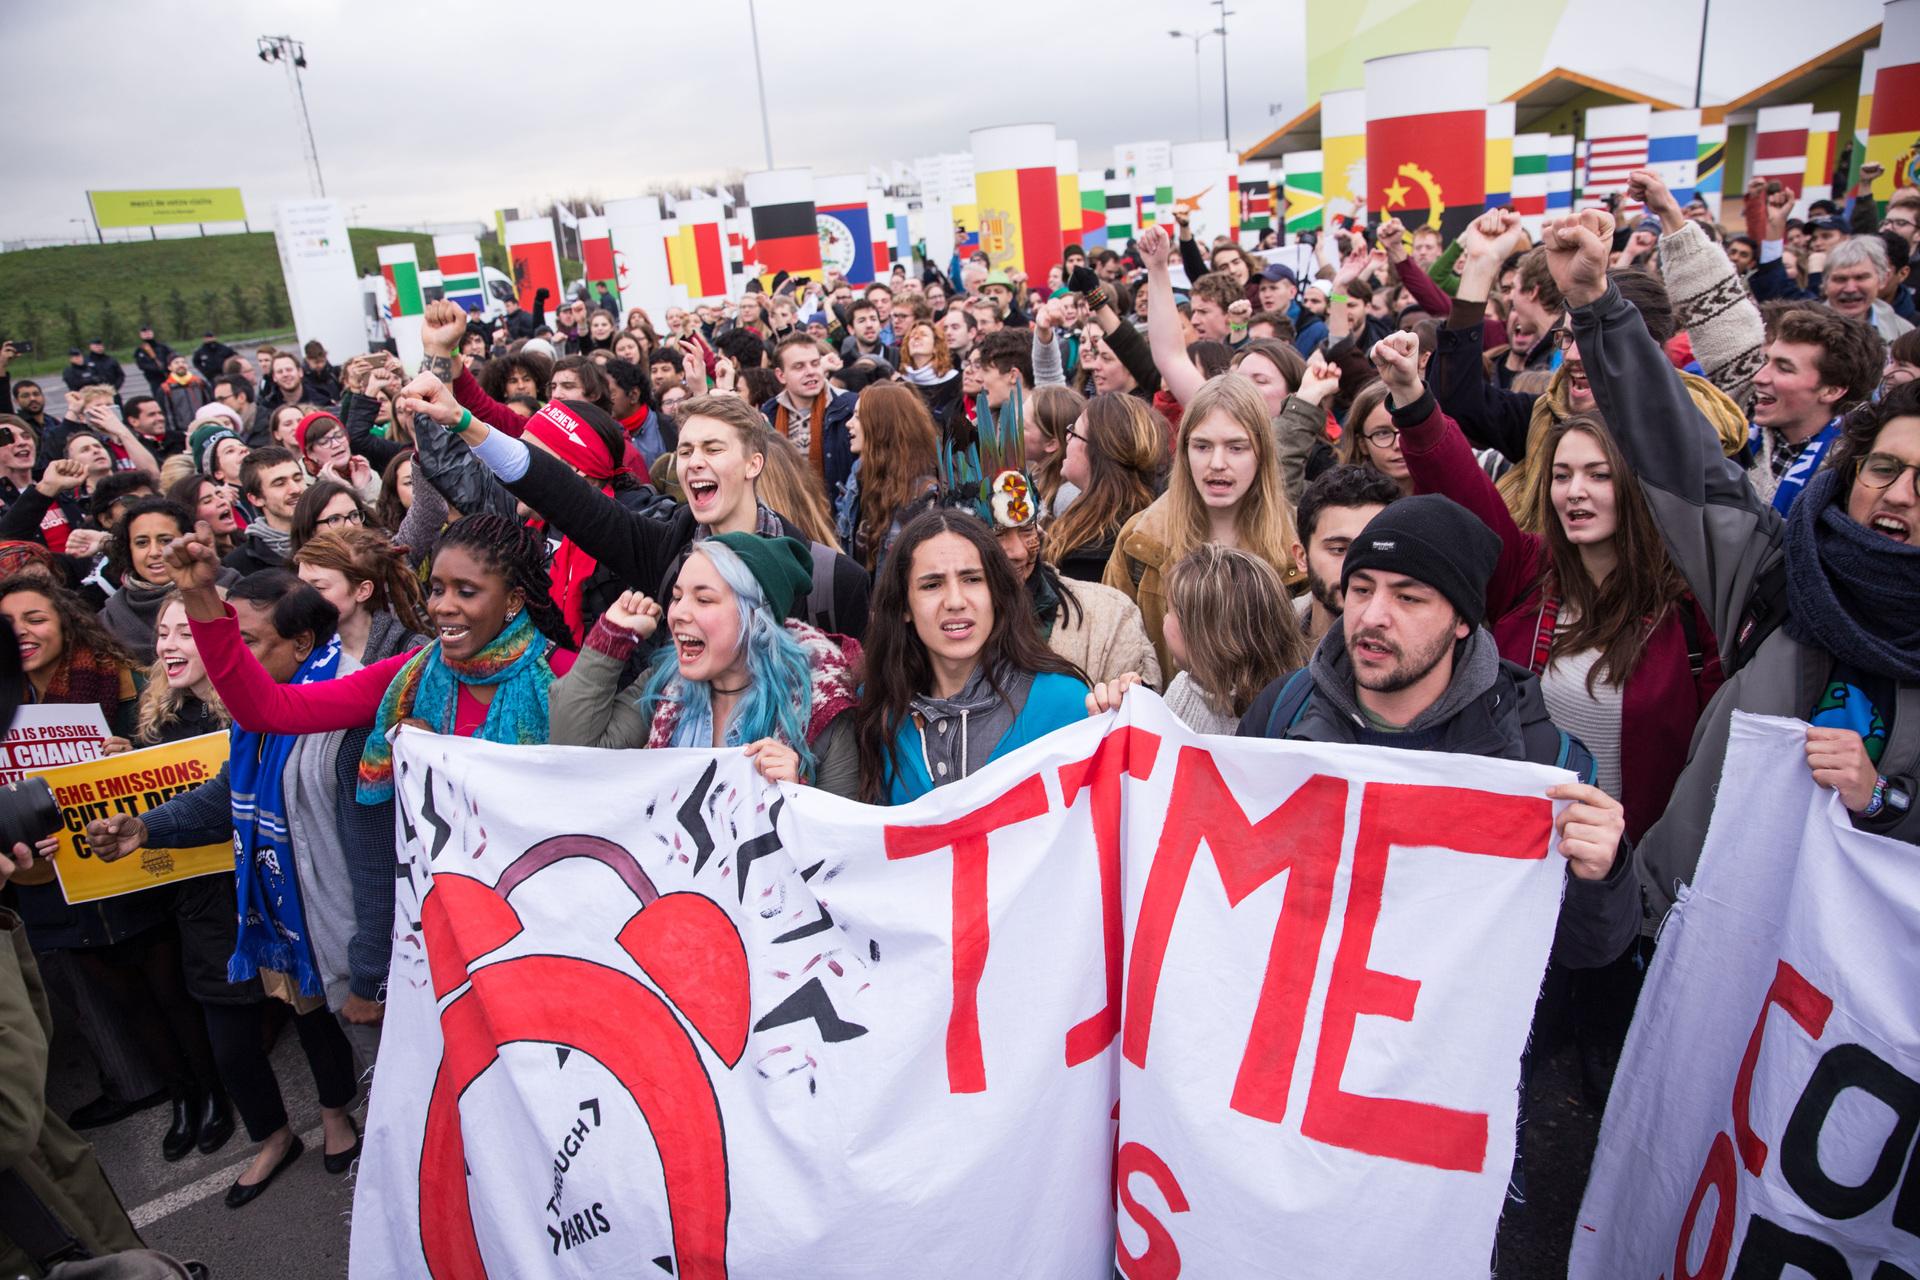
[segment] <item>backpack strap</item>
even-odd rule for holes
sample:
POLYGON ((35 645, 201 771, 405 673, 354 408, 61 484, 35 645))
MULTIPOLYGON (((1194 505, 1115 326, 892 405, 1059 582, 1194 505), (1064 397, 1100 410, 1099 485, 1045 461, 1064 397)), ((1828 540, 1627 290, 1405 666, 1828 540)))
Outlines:
POLYGON ((1542 597, 1541 605, 1536 621, 1536 626, 1528 669, 1536 676, 1543 674, 1549 663, 1561 602, 1557 595, 1547 594, 1542 597))
POLYGON ((1312 698, 1313 686, 1309 669, 1303 666, 1288 677, 1271 707, 1264 736, 1274 739, 1283 738, 1291 731, 1302 717, 1312 698))
POLYGON ((1725 664, 1725 675, 1729 680, 1750 661, 1764 642, 1786 619, 1790 611, 1788 599, 1786 564, 1783 556, 1765 569, 1756 581, 1735 629, 1732 648, 1725 664))
POLYGON ((812 586, 806 600, 805 608, 808 621, 821 630, 830 634, 840 634, 835 615, 834 580, 838 565, 838 554, 830 547, 823 544, 809 542, 812 561, 812 586))

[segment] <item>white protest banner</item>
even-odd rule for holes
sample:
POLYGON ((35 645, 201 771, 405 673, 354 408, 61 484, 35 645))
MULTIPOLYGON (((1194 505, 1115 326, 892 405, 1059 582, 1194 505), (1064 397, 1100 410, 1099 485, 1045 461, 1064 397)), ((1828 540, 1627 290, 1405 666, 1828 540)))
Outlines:
POLYGON ((352 1276, 972 1277, 1239 1276, 1260 1273, 1485 1277, 1513 1153, 1517 1072, 1565 878, 1543 792, 1565 772, 1484 758, 1197 737, 1139 692, 1117 714, 1060 731, 910 805, 887 810, 761 781, 738 752, 513 749, 401 730, 395 749, 402 868, 387 1015, 353 1218, 352 1276))
POLYGON ((368 350, 365 305, 342 207, 336 200, 283 200, 275 205, 275 239, 298 341, 319 340, 336 360, 368 350))
POLYGON ((102 745, 111 734, 98 703, 76 704, 38 704, 19 706, 0 744, 0 786, 42 769, 100 759, 102 745))
POLYGON ((1914 956, 1920 952, 1920 883, 1913 844, 1854 830, 1837 796, 1815 785, 1805 758, 1805 723, 1735 714, 1713 818, 1696 876, 1666 921, 1615 1079, 1574 1238, 1570 1274, 1578 1280, 1663 1276, 1673 1280, 1782 1280, 1897 1280, 1920 1272, 1920 1169, 1912 1153, 1920 1120, 1920 989, 1914 982, 1914 956))

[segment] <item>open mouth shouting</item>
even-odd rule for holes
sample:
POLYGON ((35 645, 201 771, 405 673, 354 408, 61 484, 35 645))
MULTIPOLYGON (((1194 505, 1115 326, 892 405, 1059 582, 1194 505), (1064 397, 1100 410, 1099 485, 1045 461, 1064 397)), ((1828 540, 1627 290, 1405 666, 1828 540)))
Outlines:
POLYGON ((708 477, 690 478, 686 481, 686 490, 690 506, 697 512, 709 511, 717 504, 719 489, 718 482, 708 477))
POLYGON ((1565 367, 1568 377, 1568 388, 1570 393, 1577 396, 1592 396, 1591 385, 1585 373, 1583 364, 1576 362, 1566 362, 1565 367))
POLYGON ((696 633, 686 632, 675 632, 674 640, 678 660, 683 667, 695 665, 705 655, 707 648, 706 640, 696 633))
MULTIPOLYGON (((1867 526, 1877 533, 1902 543, 1910 543, 1913 532, 1912 522, 1907 518, 1888 511, 1874 512, 1867 526)), ((26 652, 23 645, 23 658, 26 652)))
POLYGON ((182 676, 188 668, 188 660, 183 656, 167 656, 163 661, 163 667, 165 675, 170 681, 175 680, 182 676))

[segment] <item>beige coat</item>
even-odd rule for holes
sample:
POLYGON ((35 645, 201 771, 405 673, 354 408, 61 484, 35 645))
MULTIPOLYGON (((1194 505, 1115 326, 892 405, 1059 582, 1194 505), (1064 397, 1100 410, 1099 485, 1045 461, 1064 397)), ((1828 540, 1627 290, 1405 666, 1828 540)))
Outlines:
POLYGON ((1064 583, 1065 589, 1073 594, 1075 605, 1073 622, 1067 622, 1068 606, 1064 603, 1048 641, 1051 651, 1079 666, 1092 684, 1112 679, 1126 672, 1136 672, 1154 689, 1162 688, 1161 668, 1154 647, 1146 632, 1140 609, 1121 591, 1105 585, 1073 580, 1064 583))

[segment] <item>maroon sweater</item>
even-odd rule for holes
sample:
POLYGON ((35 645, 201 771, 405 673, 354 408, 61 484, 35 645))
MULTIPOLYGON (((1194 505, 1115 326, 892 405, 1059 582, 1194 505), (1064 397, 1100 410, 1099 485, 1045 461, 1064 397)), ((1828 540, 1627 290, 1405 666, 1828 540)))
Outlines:
MULTIPOLYGON (((1695 721, 1723 680, 1717 642, 1708 620, 1689 593, 1661 617, 1623 689, 1621 773, 1627 835, 1636 841, 1661 815, 1688 756, 1695 721), (1693 675, 1682 609, 1691 614, 1703 665, 1699 678, 1693 675)), ((1487 590, 1487 623, 1502 657, 1539 673, 1552 627, 1544 581, 1548 566, 1543 538, 1519 529, 1490 476, 1481 468, 1461 430, 1428 392, 1412 405, 1392 410, 1404 457, 1419 492, 1442 494, 1472 511, 1502 539, 1502 553, 1487 590)))

